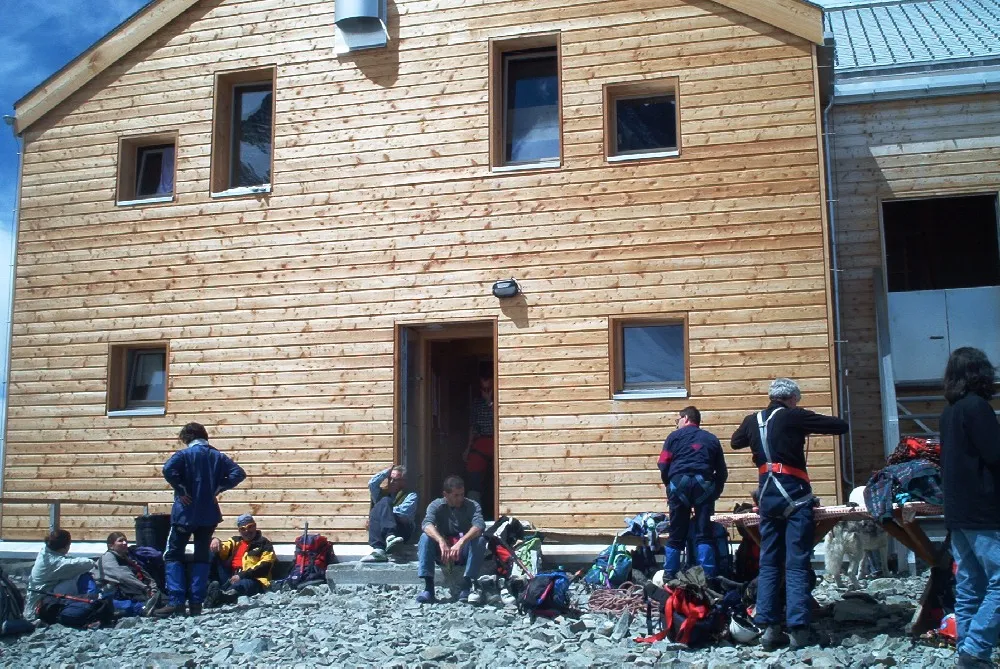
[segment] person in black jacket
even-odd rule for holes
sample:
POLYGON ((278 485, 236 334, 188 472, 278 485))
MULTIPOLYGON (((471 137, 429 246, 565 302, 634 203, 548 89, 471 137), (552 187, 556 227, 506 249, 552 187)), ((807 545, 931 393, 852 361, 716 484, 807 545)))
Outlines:
POLYGON ((1000 632, 1000 425, 989 402, 994 392, 996 370, 982 350, 963 346, 952 353, 946 366, 944 382, 945 397, 948 402, 940 420, 945 523, 951 534, 951 544, 957 565, 956 602, 955 608, 958 640, 958 667, 992 667, 991 657, 1000 632))
POLYGON ((716 576, 716 560, 711 523, 715 502, 722 494, 728 473, 721 444, 716 436, 700 428, 701 416, 697 407, 689 406, 679 412, 676 429, 665 440, 658 462, 662 480, 667 490, 669 513, 669 541, 665 551, 664 574, 671 579, 679 571, 681 554, 687 541, 693 508, 697 561, 709 576, 716 576))
POLYGON ((789 628, 792 646, 796 648, 811 644, 810 604, 811 559, 815 533, 813 509, 815 502, 806 468, 805 440, 808 434, 840 435, 848 432, 848 424, 839 418, 824 416, 797 406, 802 392, 792 379, 776 378, 769 388, 769 405, 765 410, 747 416, 732 437, 731 445, 735 449, 750 447, 759 473, 759 503, 761 546, 755 623, 766 628, 760 642, 768 651, 789 641, 781 630, 782 619, 778 595, 783 570, 786 597, 784 618, 789 628))

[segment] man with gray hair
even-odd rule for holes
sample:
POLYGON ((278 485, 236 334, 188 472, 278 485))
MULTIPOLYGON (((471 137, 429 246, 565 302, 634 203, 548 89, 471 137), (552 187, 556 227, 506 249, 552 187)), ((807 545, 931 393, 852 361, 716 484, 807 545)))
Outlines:
POLYGON ((384 562, 388 560, 387 554, 400 544, 409 540, 412 535, 416 524, 417 502, 417 493, 406 491, 406 468, 401 465, 394 465, 375 474, 368 483, 371 500, 371 507, 368 520, 369 544, 372 548, 371 554, 362 558, 362 562, 384 562))
POLYGON ((747 416, 732 437, 731 445, 735 449, 750 447, 759 475, 759 503, 761 546, 755 623, 766 628, 761 640, 763 648, 769 651, 790 641, 793 649, 812 644, 810 626, 810 563, 815 534, 813 506, 817 505, 806 469, 805 441, 808 434, 842 435, 850 429, 847 422, 835 417, 824 416, 799 407, 801 392, 794 380, 778 377, 770 384, 768 408, 747 416), (783 570, 786 600, 783 616, 778 598, 783 570), (784 618, 791 634, 786 636, 780 628, 784 618))

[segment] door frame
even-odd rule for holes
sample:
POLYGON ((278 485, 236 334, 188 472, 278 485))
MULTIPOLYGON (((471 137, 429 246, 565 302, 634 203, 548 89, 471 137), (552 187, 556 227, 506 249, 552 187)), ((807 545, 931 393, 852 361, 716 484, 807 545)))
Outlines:
MULTIPOLYGON (((428 344, 433 341, 445 339, 460 339, 491 338, 492 344, 494 395, 493 411, 494 431, 493 510, 483 510, 484 515, 496 519, 499 513, 500 501, 499 465, 500 461, 499 396, 498 362, 499 320, 495 315, 477 318, 413 320, 399 320, 393 323, 393 415, 392 428, 393 462, 403 462, 403 428, 405 417, 402 413, 404 386, 406 380, 401 372, 402 362, 402 334, 404 330, 418 336, 418 360, 410 364, 418 364, 421 370, 419 386, 417 390, 417 410, 424 420, 419 430, 421 471, 427 473, 430 458, 431 426, 427 417, 429 396, 427 382, 429 378, 428 367, 430 360, 428 353, 428 344)), ((437 496, 431 484, 432 495, 426 503, 437 496)))

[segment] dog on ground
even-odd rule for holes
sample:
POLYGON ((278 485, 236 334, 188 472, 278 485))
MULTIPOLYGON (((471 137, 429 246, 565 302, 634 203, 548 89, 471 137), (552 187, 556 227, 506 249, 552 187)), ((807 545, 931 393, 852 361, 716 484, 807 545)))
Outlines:
POLYGON ((838 523, 825 539, 825 562, 826 574, 834 579, 838 587, 843 587, 842 576, 843 560, 847 559, 849 564, 847 573, 851 586, 858 587, 859 583, 858 579, 868 575, 868 562, 866 558, 868 551, 878 551, 881 561, 881 571, 883 575, 888 575, 888 535, 875 520, 868 519, 857 521, 845 521, 838 523))

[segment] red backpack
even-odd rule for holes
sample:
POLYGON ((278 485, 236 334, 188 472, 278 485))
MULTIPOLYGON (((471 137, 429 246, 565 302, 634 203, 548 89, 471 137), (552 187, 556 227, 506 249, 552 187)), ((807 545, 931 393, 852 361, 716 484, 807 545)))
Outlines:
POLYGON ((666 596, 664 603, 662 622, 663 627, 661 631, 648 637, 634 639, 642 643, 652 643, 667 638, 677 643, 682 643, 690 647, 702 646, 712 641, 713 637, 721 631, 724 620, 719 614, 719 610, 695 592, 686 588, 665 588, 666 596))
POLYGON ((296 587, 307 583, 318 582, 325 582, 327 564, 336 561, 332 547, 325 536, 317 534, 305 534, 296 538, 295 543, 295 558, 293 566, 287 579, 288 583, 296 587))

